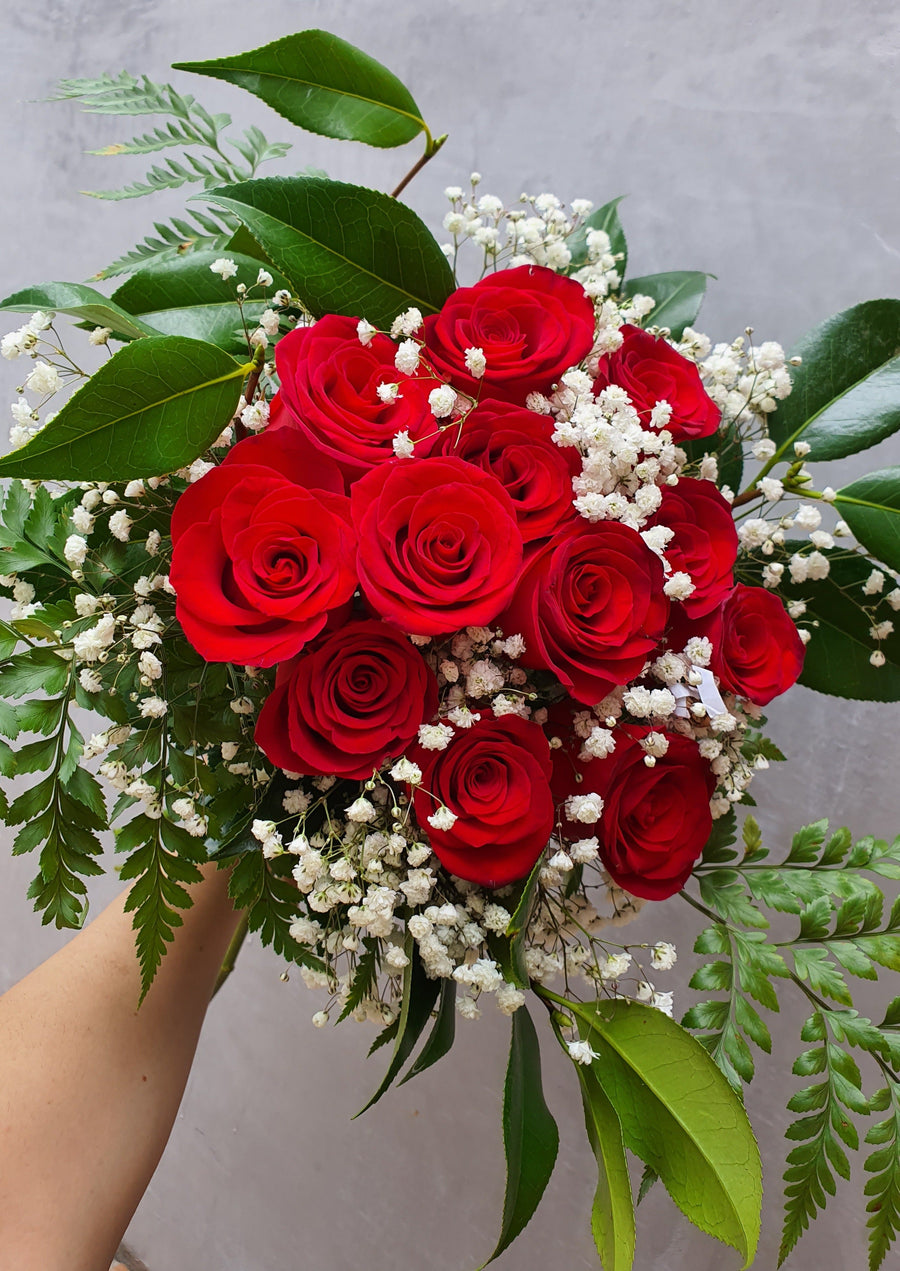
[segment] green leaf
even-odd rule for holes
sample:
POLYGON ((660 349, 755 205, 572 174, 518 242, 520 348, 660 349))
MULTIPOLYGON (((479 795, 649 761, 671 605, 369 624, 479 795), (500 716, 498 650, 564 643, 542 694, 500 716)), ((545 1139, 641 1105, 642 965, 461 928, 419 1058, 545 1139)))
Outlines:
POLYGON ((153 334, 152 328, 137 320, 112 300, 86 285, 61 282, 51 282, 30 287, 12 294, 0 303, 0 310, 29 313, 39 310, 61 312, 93 326, 110 327, 115 336, 129 340, 153 334))
POLYGON ((594 1070, 621 1119, 626 1144, 659 1175, 676 1204, 693 1224, 738 1250, 749 1267, 756 1247, 760 1229, 761 1169, 758 1148, 741 1101, 698 1041, 662 1012, 635 1003, 616 1002, 599 1004, 570 1003, 583 1036, 601 1053, 594 1070))
MULTIPOLYGON (((791 584, 786 570, 778 592, 786 602, 801 600, 806 603, 806 614, 801 622, 811 633, 799 682, 819 692, 837 697, 877 701, 900 701, 900 627, 877 645, 870 634, 873 619, 862 605, 875 599, 864 594, 862 588, 872 569, 872 563, 860 554, 834 549, 823 552, 831 562, 827 578, 801 584, 791 584), (885 656, 886 662, 881 668, 872 666, 869 659, 877 646, 885 656)), ((758 582, 762 567, 741 561, 740 569, 746 581, 758 582)), ((785 544, 785 560, 794 552, 809 545, 796 541, 785 544)))
POLYGON ((456 999, 456 983, 451 979, 443 979, 441 983, 441 989, 436 1018, 431 1032, 422 1050, 404 1077, 398 1084, 403 1085, 413 1077, 435 1064, 449 1052, 455 1039, 456 999))
POLYGON ((377 949, 375 941, 369 940, 367 946, 357 962, 356 969, 349 987, 346 1001, 337 1021, 339 1023, 346 1019, 366 997, 370 996, 373 987, 377 984, 378 966, 376 958, 377 949))
POLYGON ((590 1066, 575 1064, 581 1085, 587 1133, 598 1164, 598 1183, 593 1203, 591 1225, 596 1246, 604 1271, 632 1271, 635 1246, 635 1216, 621 1124, 615 1110, 590 1066))
POLYGON ((173 68, 218 78, 237 85, 259 97, 289 121, 309 131, 333 138, 354 140, 378 147, 400 146, 428 129, 409 90, 389 70, 354 46, 323 30, 306 30, 278 40, 250 52, 203 62, 175 63, 173 68))
POLYGON ((552 1173, 558 1150, 559 1138, 556 1124, 544 1101, 542 1086, 539 1041, 527 1008, 522 1006, 512 1016, 511 1044, 504 1091, 503 1118, 504 1147, 507 1166, 507 1179, 500 1238, 495 1249, 479 1271, 497 1258, 521 1232, 533 1216, 552 1173))
POLYGON ((121 348, 64 405, 56 416, 29 442, 0 461, 0 477, 17 476, 30 479, 116 481, 168 473, 192 462, 218 436, 233 414, 247 369, 215 346, 179 336, 152 336, 121 348))
POLYGON ((809 461, 838 459, 868 448, 892 434, 900 425, 900 299, 870 300, 833 316, 802 338, 791 354, 802 357, 802 364, 792 371, 793 391, 768 418, 770 435, 779 446, 778 455, 787 451, 799 439, 811 445, 809 461))
MULTIPOLYGON (((130 313, 137 314, 157 332, 202 340, 231 352, 242 351, 246 356, 247 340, 243 333, 241 313, 234 297, 234 286, 211 272, 210 266, 222 253, 207 251, 195 251, 164 265, 152 265, 134 272, 114 293, 113 299, 130 313)), ((252 288, 261 265, 258 259, 234 253, 229 255, 238 267, 237 280, 252 288)), ((255 327, 268 302, 252 298, 244 303, 243 312, 249 331, 255 327)), ((287 278, 271 269, 273 276, 272 290, 290 287, 287 278)))
POLYGON ((312 177, 274 178, 252 181, 212 191, 206 197, 235 213, 274 262, 295 284, 298 294, 313 314, 334 313, 365 318, 379 327, 389 327, 398 313, 414 305, 426 314, 438 311, 455 286, 450 265, 430 231, 412 210, 385 194, 358 186, 312 177))
POLYGON ((829 959, 826 950, 819 948, 805 948, 797 947, 792 950, 796 970, 801 979, 808 981, 813 991, 825 995, 846 1006, 852 1006, 852 999, 842 976, 833 962, 829 959))
MULTIPOLYGON (((879 560, 894 570, 900 570, 900 466, 874 472, 842 488, 837 494, 835 500, 841 514, 860 543, 879 560)), ((898 389, 900 389, 900 375, 898 375, 898 389)))
POLYGON ((360 1116, 378 1101, 391 1085, 412 1052, 429 1019, 439 992, 439 980, 428 980, 425 975, 414 939, 408 935, 406 949, 409 960, 404 970, 403 1000, 392 1059, 384 1078, 372 1097, 355 1116, 360 1116))
POLYGON ((705 296, 707 274, 695 271, 675 271, 628 279, 621 291, 625 298, 640 294, 652 297, 657 303, 646 319, 649 325, 669 328, 673 339, 680 340, 685 327, 693 325, 705 296))
POLYGON ((870 1199, 867 1204, 869 1236, 869 1271, 879 1271, 900 1229, 900 1090, 893 1082, 891 1087, 881 1092, 880 1109, 889 1108, 890 1114, 887 1119, 875 1124, 866 1135, 866 1143, 880 1145, 866 1160, 864 1169, 873 1176, 865 1184, 865 1193, 870 1199))
POLYGON ((42 691, 51 697, 62 692, 69 678, 69 666, 53 649, 33 648, 13 656, 0 669, 0 694, 7 697, 20 698, 42 691))
POLYGON ((594 210, 587 218, 568 238, 566 244, 571 254, 571 260, 566 272, 573 273, 588 263, 588 256, 586 239, 588 230, 604 230, 610 237, 611 253, 623 257, 617 266, 620 277, 624 277, 627 264, 627 245, 625 235, 618 214, 618 206, 625 196, 619 197, 594 210))

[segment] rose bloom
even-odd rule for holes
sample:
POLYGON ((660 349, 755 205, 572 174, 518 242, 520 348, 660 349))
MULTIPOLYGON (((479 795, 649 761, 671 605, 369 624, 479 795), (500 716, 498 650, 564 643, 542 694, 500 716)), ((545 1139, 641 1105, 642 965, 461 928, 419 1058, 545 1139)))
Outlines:
POLYGON ((418 748, 408 754, 422 769, 422 782, 413 792, 414 810, 420 827, 444 867, 453 875, 486 887, 500 887, 527 875, 547 844, 554 822, 554 809, 550 786, 552 767, 548 740, 539 725, 509 714, 500 718, 484 717, 467 730, 458 730, 446 749, 437 752, 418 748), (440 806, 446 806, 458 818, 449 830, 435 830, 427 822, 440 806))
POLYGON ((720 605, 733 587, 733 568, 738 552, 738 540, 731 507, 711 481, 681 477, 676 487, 663 487, 661 507, 645 528, 660 524, 675 531, 665 550, 666 558, 674 571, 683 571, 689 574, 695 586, 694 592, 681 603, 684 613, 691 618, 707 614, 720 605))
POLYGON ((711 668, 725 688, 759 706, 764 706, 792 686, 802 673, 805 648, 795 626, 778 597, 767 589, 737 584, 719 611, 711 617, 703 632, 714 644, 711 668))
POLYGON ((595 395, 610 385, 617 385, 625 390, 645 425, 649 422, 651 413, 657 402, 665 400, 672 408, 671 420, 666 427, 676 442, 709 436, 717 431, 720 421, 720 411, 704 389, 696 364, 681 355, 661 337, 656 337, 634 326, 626 325, 621 328, 623 342, 619 349, 601 359, 593 387, 595 395))
POLYGON ((307 439, 293 430, 278 430, 247 438, 233 447, 223 462, 185 490, 174 507, 171 524, 173 551, 170 577, 177 594, 176 615, 188 640, 205 659, 267 667, 292 656, 323 629, 331 614, 350 600, 357 585, 354 536, 341 473, 334 462, 319 453, 307 439))
POLYGON ((580 284, 543 267, 527 265, 490 274, 473 286, 460 288, 451 294, 439 313, 425 318, 426 355, 435 369, 460 389, 474 397, 483 395, 523 405, 531 391, 547 392, 566 370, 585 359, 594 341, 594 308, 580 284), (473 378, 465 366, 465 350, 471 347, 481 348, 486 358, 486 370, 482 379, 473 378))
POLYGON ((436 678, 419 653, 400 632, 377 620, 352 621, 319 641, 313 649, 278 667, 275 688, 263 705, 256 727, 256 743, 276 766, 298 773, 364 779, 381 766, 386 756, 401 754, 416 737, 419 725, 430 720, 439 706, 436 678))
MULTIPOLYGON (((393 365, 397 345, 385 335, 376 334, 365 348, 356 336, 357 319, 327 314, 310 327, 297 328, 279 340, 274 356, 281 385, 279 399, 288 414, 279 414, 278 425, 294 424, 320 449, 332 457, 350 481, 393 457, 392 440, 397 432, 405 429, 413 440, 431 437, 437 429, 427 401, 435 380, 404 375, 393 365), (399 383, 399 393, 394 403, 381 402, 376 389, 383 383, 399 383)), ((428 442, 420 442, 416 455, 424 454, 428 442)))
POLYGON ((581 472, 581 457, 576 447, 559 448, 551 439, 553 424, 545 417, 519 406, 487 398, 470 412, 461 426, 452 425, 441 433, 435 452, 464 459, 492 473, 504 486, 514 503, 520 531, 525 543, 548 537, 564 522, 574 520, 577 514, 573 505, 572 478, 581 472))
POLYGON ((496 477, 460 459, 436 457, 413 461, 401 460, 379 466, 353 485, 351 496, 353 518, 359 540, 358 574, 365 599, 378 614, 412 635, 448 634, 466 626, 490 624, 509 600, 520 574, 523 549, 512 500, 496 477))
POLYGON ((662 563, 635 530, 619 522, 609 521, 588 524, 580 520, 564 528, 530 555, 511 604, 498 621, 505 632, 522 634, 526 643, 522 664, 553 671, 577 701, 590 705, 599 702, 614 685, 624 685, 637 676, 662 637, 669 611, 662 563))
POLYGON ((616 746, 611 755, 583 764, 575 758, 581 744, 578 738, 554 754, 554 795, 562 806, 564 836, 573 841, 584 837, 586 825, 565 818, 564 801, 569 795, 598 793, 605 803, 599 820, 588 828, 598 839, 602 863, 615 883, 632 894, 649 900, 662 900, 682 889, 713 828, 709 804, 717 782, 708 762, 703 759, 693 739, 667 732, 668 752, 651 767, 646 766, 640 740, 653 729, 629 724, 615 728, 616 746))

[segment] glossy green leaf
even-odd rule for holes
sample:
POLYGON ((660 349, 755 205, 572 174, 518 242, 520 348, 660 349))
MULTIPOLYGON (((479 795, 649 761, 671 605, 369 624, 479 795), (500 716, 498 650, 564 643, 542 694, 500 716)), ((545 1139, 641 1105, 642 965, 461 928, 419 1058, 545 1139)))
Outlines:
POLYGON ((900 570, 900 465, 869 474, 841 489, 835 497, 840 513, 860 543, 879 560, 894 570, 900 570))
POLYGON ((176 63, 172 68, 223 79, 254 94, 295 125, 327 137, 354 140, 382 148, 402 145, 427 129, 418 106, 402 82, 387 68, 357 48, 328 32, 316 29, 295 33, 250 52, 202 62, 176 63))
POLYGON ((629 279, 622 289, 623 295, 629 297, 640 294, 652 297, 657 303, 645 321, 650 325, 669 328, 674 339, 680 339, 685 327, 692 325, 696 318, 705 295, 707 274, 695 271, 675 271, 629 279))
POLYGON ((620 277, 624 277, 627 264, 627 244, 625 235, 618 213, 618 206, 625 196, 619 197, 594 210, 586 219, 565 241, 572 257, 567 272, 572 273, 588 263, 587 234, 588 230, 603 230, 609 235, 612 254, 622 256, 617 266, 620 277))
POLYGON ((616 1002, 599 1004, 569 1004, 578 1019, 580 1033, 601 1054, 593 1069, 621 1120, 626 1145, 658 1174, 678 1207, 693 1224, 738 1250, 749 1267, 760 1235, 761 1169, 758 1148, 741 1101, 699 1042, 662 1012, 634 1003, 616 1002))
POLYGON ((137 315, 157 332, 202 340, 235 353, 247 354, 247 340, 235 296, 235 283, 244 283, 250 290, 250 297, 243 305, 244 322, 249 332, 255 328, 264 309, 269 307, 274 290, 291 287, 286 278, 272 269, 273 284, 265 290, 254 287, 261 266, 258 259, 235 253, 228 253, 239 269, 233 281, 226 281, 210 270, 210 266, 222 253, 197 250, 162 266, 152 266, 133 272, 112 297, 124 310, 137 315))
POLYGON ((535 863, 529 875, 517 885, 518 890, 508 902, 513 911, 505 931, 501 934, 489 934, 488 941, 491 953, 500 966, 505 979, 520 989, 527 989, 530 983, 525 958, 525 935, 535 903, 540 872, 545 860, 543 854, 535 863))
POLYGON ((414 305, 426 314, 438 311, 455 286, 450 265, 430 231, 412 210, 383 193, 318 177, 273 178, 251 181, 209 192, 205 197, 237 214, 273 262, 292 280, 297 293, 313 314, 336 313, 365 318, 377 326, 386 328, 400 312, 414 305))
POLYGON ((62 282, 51 282, 26 288, 15 293, 0 302, 0 309, 29 314, 37 310, 60 312, 96 327, 109 327, 117 338, 128 340, 154 334, 153 330, 117 304, 92 288, 85 285, 62 282))
POLYGON ((391 1085, 412 1052, 429 1019, 439 991, 440 981, 426 978, 414 940, 411 936, 407 938, 406 951, 409 960, 404 972, 403 1000, 392 1058, 386 1074, 376 1091, 355 1117, 361 1115, 378 1101, 391 1085))
POLYGON ((512 1015, 512 1035, 504 1090, 503 1119, 504 1146, 507 1168, 507 1179, 500 1238, 495 1249, 479 1271, 499 1256, 523 1230, 535 1212, 554 1168, 559 1142, 557 1126, 545 1102, 542 1089, 540 1051, 537 1035, 527 1008, 522 1006, 512 1015))
POLYGON ((218 436, 233 414, 248 369, 213 345, 179 336, 151 336, 123 347, 71 396, 53 420, 23 447, 0 459, 0 477, 61 480, 119 481, 168 473, 193 461, 218 436))
POLYGON ((598 1183, 592 1207, 591 1228, 604 1271, 632 1271, 635 1246, 635 1216, 621 1123, 614 1107, 590 1066, 576 1064, 581 1087, 587 1132, 598 1166, 598 1183))
POLYGON ((790 353, 802 358, 801 366, 791 369, 793 391, 768 418, 770 436, 777 442, 780 452, 787 452, 794 442, 801 439, 811 446, 809 461, 838 459, 870 447, 900 428, 900 299, 871 300, 835 315, 806 335, 790 353))
MULTIPOLYGON (((887 661, 883 667, 873 667, 869 660, 876 646, 870 634, 872 619, 863 607, 875 598, 864 594, 862 588, 872 569, 871 562, 860 555, 839 550, 824 551, 831 564, 827 578, 801 584, 791 583, 786 569, 778 591, 785 601, 803 600, 807 607, 801 625, 811 629, 811 638, 807 645, 800 683, 825 694, 852 699, 893 702, 900 701, 900 632, 895 631, 878 644, 887 661)), ((759 582, 762 566, 742 562, 740 567, 746 581, 759 582)), ((786 558, 798 549, 808 550, 808 543, 793 541, 785 545, 786 558)))
POLYGON ((420 1053, 399 1085, 403 1084, 435 1064, 449 1052, 455 1039, 456 1003, 456 983, 451 979, 443 979, 441 983, 441 989, 436 1018, 430 1034, 420 1053))

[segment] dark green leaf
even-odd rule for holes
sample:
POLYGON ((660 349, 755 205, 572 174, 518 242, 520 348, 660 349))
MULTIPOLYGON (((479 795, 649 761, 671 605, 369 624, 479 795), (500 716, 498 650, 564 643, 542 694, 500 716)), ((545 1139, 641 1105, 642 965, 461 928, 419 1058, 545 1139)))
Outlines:
POLYGON ((55 418, 29 442, 0 461, 0 476, 17 476, 33 479, 115 481, 168 473, 193 461, 220 433, 233 414, 247 369, 215 346, 179 336, 152 336, 125 346, 110 359, 66 402, 55 418))
POLYGON ((414 940, 408 936, 406 951, 409 960, 404 971, 403 1000, 393 1056, 384 1078, 372 1097, 356 1115, 358 1117, 376 1103, 391 1085, 412 1052, 431 1015, 440 987, 438 980, 429 980, 425 975, 414 940))
POLYGON ((425 1045, 405 1076, 398 1084, 402 1085, 416 1075, 431 1067, 447 1054, 452 1047, 455 1038, 456 994, 456 983, 451 979, 443 979, 441 983, 441 992, 435 1021, 425 1045))
POLYGON ((900 423, 900 300, 886 299, 865 302, 832 317, 804 337, 791 353, 802 357, 802 365, 792 370, 793 390, 769 419, 769 432, 784 453, 799 439, 811 445, 810 461, 842 458, 871 446, 893 433, 900 423))
POLYGON ((590 1066, 576 1064, 581 1085, 587 1133, 598 1164, 598 1183, 593 1203, 591 1228, 604 1271, 632 1271, 635 1243, 635 1216, 621 1124, 615 1110, 590 1066))
POLYGON ((0 303, 0 309, 30 314, 36 310, 61 312, 96 327, 109 327, 117 338, 129 340, 154 334, 153 330, 121 308, 119 304, 86 285, 61 282, 51 282, 26 288, 11 295, 0 303))
MULTIPOLYGON (((239 268, 235 280, 230 283, 210 271, 210 266, 221 253, 196 251, 164 265, 149 266, 133 273, 116 291, 113 298, 130 313, 138 314, 158 332, 189 337, 216 345, 230 352, 247 352, 247 341, 243 331, 240 311, 234 297, 234 282, 242 282, 250 289, 255 284, 260 266, 259 260, 235 253, 229 255, 239 268)), ((242 308, 248 331, 253 331, 267 303, 260 290, 253 290, 242 308)), ((288 280, 274 269, 269 269, 273 276, 272 289, 290 288, 288 280)))
POLYGON ((522 1231, 533 1215, 548 1183, 557 1157, 559 1139, 556 1124, 545 1103, 542 1088, 539 1042, 527 1007, 522 1006, 513 1014, 511 1044, 504 1091, 503 1120, 504 1144, 507 1167, 507 1182, 500 1238, 494 1251, 479 1271, 502 1253, 522 1231))
POLYGON ((419 109, 408 90, 389 70, 354 46, 323 30, 308 30, 287 36, 250 52, 203 62, 175 63, 173 68, 222 79, 253 93, 294 124, 312 132, 334 138, 354 140, 378 147, 400 146, 427 129, 419 109))
POLYGON ((606 232, 610 239, 610 250, 613 255, 621 255, 622 259, 616 264, 620 277, 624 277, 627 264, 627 245, 625 235, 618 214, 618 206, 625 196, 619 197, 594 210, 587 218, 567 239, 567 245, 571 254, 571 261, 567 272, 572 273, 588 263, 588 256, 586 239, 588 230, 601 230, 606 232))
POLYGON ((669 328, 673 339, 680 340, 685 327, 693 325, 705 296, 707 273, 693 271, 676 271, 628 279, 621 292, 628 298, 640 293, 651 297, 657 302, 645 321, 650 325, 669 328))
MULTIPOLYGON (((863 477, 838 491, 835 501, 842 516, 858 540, 871 554, 894 570, 900 570, 900 466, 874 472, 863 477)), ((896 381, 900 391, 900 373, 896 381)))
POLYGON ((438 311, 455 286, 449 262, 424 224, 411 209, 384 194, 358 186, 312 177, 276 178, 252 181, 209 192, 207 197, 237 214, 276 265, 293 281, 299 295, 313 314, 335 313, 365 318, 380 328, 388 327, 398 313, 413 305, 426 314, 438 311))

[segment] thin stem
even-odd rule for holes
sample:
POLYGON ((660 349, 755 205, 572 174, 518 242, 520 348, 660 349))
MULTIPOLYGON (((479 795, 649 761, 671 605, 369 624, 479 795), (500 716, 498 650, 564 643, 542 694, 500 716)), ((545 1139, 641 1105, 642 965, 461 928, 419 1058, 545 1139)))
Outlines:
MULTIPOLYGON (((248 378, 243 395, 245 401, 248 406, 252 404, 262 371, 265 359, 265 351, 262 345, 257 345, 253 353, 252 369, 248 378)), ((235 429, 235 435, 238 441, 246 438, 246 430, 241 420, 240 412, 234 416, 233 422, 235 429)))
POLYGON ((248 933, 249 912, 245 910, 242 914, 239 923, 225 953, 221 966, 218 973, 212 995, 214 998, 234 969, 239 954, 248 933))
POLYGON ((427 163, 440 149, 446 141, 449 134, 445 134, 426 145, 426 150, 391 193, 391 198, 397 198, 410 182, 427 163))

